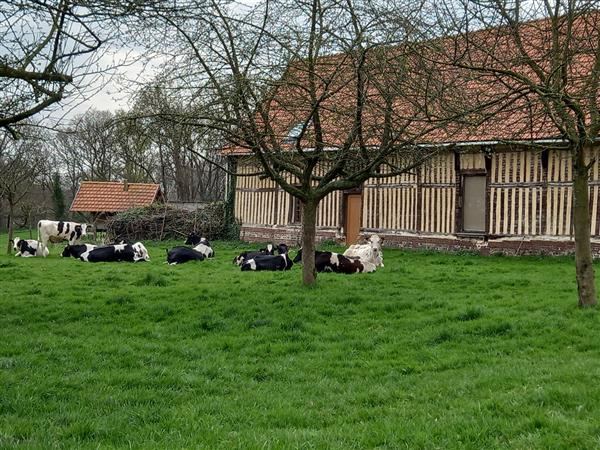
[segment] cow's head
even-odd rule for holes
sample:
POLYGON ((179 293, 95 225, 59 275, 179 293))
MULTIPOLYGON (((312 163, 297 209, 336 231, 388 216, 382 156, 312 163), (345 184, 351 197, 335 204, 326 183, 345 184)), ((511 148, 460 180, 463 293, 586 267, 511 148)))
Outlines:
POLYGON ((208 247, 210 247, 210 244, 206 237, 201 237, 199 241, 199 244, 202 244, 208 247))
POLYGON ((274 246, 271 244, 267 244, 267 245, 265 248, 259 249, 260 252, 265 254, 268 255, 273 255, 274 253, 274 246))
POLYGON ((377 234, 373 234, 369 239, 369 243, 370 243, 372 248, 376 249, 380 249, 383 241, 383 238, 379 237, 377 234))
POLYGON ((134 260, 135 262, 142 261, 149 261, 150 259, 148 252, 144 245, 140 242, 137 242, 131 245, 134 251, 134 260))
POLYGON ((201 238, 199 234, 194 231, 192 231, 188 236, 184 244, 185 245, 191 245, 195 246, 199 244, 200 243, 202 238, 201 238))
POLYGON ((279 255, 283 255, 288 253, 288 246, 284 243, 280 243, 277 247, 278 253, 279 255))
POLYGON ((22 240, 18 237, 14 237, 16 238, 10 240, 10 242, 12 245, 14 250, 17 251, 19 250, 19 241, 21 241, 22 240))

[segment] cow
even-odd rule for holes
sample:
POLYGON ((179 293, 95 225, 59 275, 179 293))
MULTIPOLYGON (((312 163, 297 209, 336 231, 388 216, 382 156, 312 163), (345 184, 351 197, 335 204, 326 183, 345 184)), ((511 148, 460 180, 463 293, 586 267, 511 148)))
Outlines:
MULTIPOLYGON (((333 252, 315 251, 315 268, 317 272, 331 272, 349 274, 366 272, 365 273, 375 272, 376 267, 373 263, 357 259, 351 259, 338 253, 333 252)), ((302 261, 302 249, 300 249, 293 261, 296 263, 302 261)))
POLYGON ((381 246, 383 239, 374 233, 368 240, 366 244, 355 244, 350 246, 343 254, 345 256, 353 259, 358 258, 363 262, 368 262, 373 264, 377 267, 378 266, 384 267, 383 260, 383 255, 381 246))
POLYGON ((87 225, 74 222, 40 220, 38 223, 38 241, 40 241, 43 246, 47 247, 49 241, 52 242, 59 242, 67 240, 70 245, 72 245, 79 242, 82 237, 86 235, 87 225))
MULTIPOLYGON (((239 265, 243 264, 244 262, 257 256, 266 255, 274 255, 275 247, 271 244, 267 244, 266 248, 259 249, 258 251, 244 251, 234 258, 233 263, 239 265)), ((284 243, 279 245, 285 245, 284 243)))
POLYGON ((90 262, 105 262, 126 261, 131 262, 148 261, 150 258, 144 245, 140 241, 133 244, 120 244, 98 247, 82 254, 79 258, 81 261, 90 262))
POLYGON ((184 245, 189 245, 196 246, 200 243, 202 238, 199 234, 194 231, 192 231, 188 236, 185 242, 184 241, 184 245))
POLYGON ((209 241, 205 238, 201 236, 199 243, 192 249, 202 254, 207 258, 211 258, 215 256, 215 252, 214 251, 210 245, 209 241))
POLYGON ((171 265, 181 264, 186 262, 195 260, 200 261, 204 260, 206 256, 203 253, 191 248, 183 246, 177 246, 167 251, 167 263, 171 265))
POLYGON ((241 271, 276 271, 289 270, 292 268, 293 264, 292 260, 288 257, 287 253, 276 255, 259 255, 245 261, 241 265, 241 271))
POLYGON ((49 252, 48 248, 44 246, 39 242, 35 240, 25 240, 15 237, 11 242, 15 251, 18 252, 14 255, 17 257, 22 257, 47 256, 49 252))
POLYGON ((98 247, 96 245, 88 244, 78 244, 72 245, 68 244, 64 249, 61 255, 63 257, 72 257, 78 259, 82 256, 81 255, 94 249, 98 247))

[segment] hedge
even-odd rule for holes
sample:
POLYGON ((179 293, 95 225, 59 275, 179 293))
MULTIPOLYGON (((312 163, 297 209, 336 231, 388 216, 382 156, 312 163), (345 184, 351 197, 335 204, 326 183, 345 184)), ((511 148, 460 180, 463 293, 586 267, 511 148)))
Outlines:
POLYGON ((213 202, 193 211, 182 210, 165 204, 156 203, 150 206, 134 208, 117 214, 109 219, 106 224, 107 232, 107 239, 115 241, 123 239, 131 242, 145 240, 185 239, 191 231, 195 231, 210 240, 226 238, 230 230, 224 223, 224 211, 223 202, 213 202))

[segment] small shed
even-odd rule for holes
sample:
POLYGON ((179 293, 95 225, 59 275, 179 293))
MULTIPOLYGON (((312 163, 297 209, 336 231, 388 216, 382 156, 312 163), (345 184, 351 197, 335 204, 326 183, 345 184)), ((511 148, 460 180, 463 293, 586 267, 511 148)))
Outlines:
POLYGON ((73 200, 70 210, 72 212, 92 213, 94 217, 94 224, 97 230, 103 230, 105 222, 108 218, 116 213, 124 211, 134 207, 147 206, 156 202, 163 202, 164 198, 159 184, 149 183, 107 182, 93 181, 82 181, 78 191, 73 200))

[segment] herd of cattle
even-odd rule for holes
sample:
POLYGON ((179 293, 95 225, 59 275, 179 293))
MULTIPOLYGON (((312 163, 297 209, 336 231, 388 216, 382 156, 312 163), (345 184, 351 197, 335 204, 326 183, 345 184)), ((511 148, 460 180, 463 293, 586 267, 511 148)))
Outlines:
MULTIPOLYGON (((85 262, 146 261, 150 259, 147 249, 140 241, 132 244, 123 241, 101 246, 79 243, 82 237, 86 235, 86 225, 73 222, 42 220, 38 221, 38 240, 24 240, 17 237, 12 241, 13 247, 17 252, 15 256, 27 257, 40 256, 46 257, 49 253, 48 242, 57 243, 63 241, 69 241, 62 253, 62 257, 73 257, 85 262)), ((317 272, 334 272, 347 274, 365 272, 374 272, 378 266, 384 267, 380 236, 372 235, 366 244, 351 245, 343 254, 333 252, 315 251, 315 264, 317 272)), ((299 249, 294 259, 289 258, 287 245, 281 243, 276 247, 270 243, 264 249, 244 251, 234 258, 233 262, 239 266, 242 271, 271 271, 290 270, 294 264, 302 261, 302 248, 299 249)), ((174 265, 214 257, 215 253, 207 239, 192 231, 183 245, 167 250, 167 263, 174 265)))

